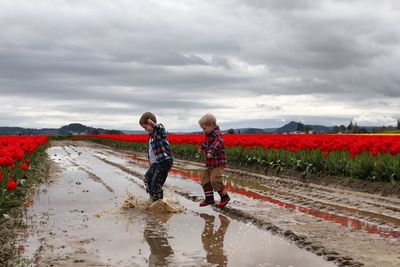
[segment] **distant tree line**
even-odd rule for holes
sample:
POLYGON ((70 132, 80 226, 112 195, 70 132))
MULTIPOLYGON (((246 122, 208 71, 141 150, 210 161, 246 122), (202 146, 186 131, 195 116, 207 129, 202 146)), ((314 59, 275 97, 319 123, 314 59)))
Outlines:
POLYGON ((297 131, 299 132, 310 133, 312 130, 313 132, 313 127, 310 125, 306 125, 300 122, 299 122, 297 127, 297 131))
POLYGON ((354 125, 352 120, 349 125, 347 127, 343 125, 338 126, 334 126, 332 129, 332 133, 381 133, 391 131, 396 131, 396 130, 400 131, 400 119, 398 119, 397 122, 397 126, 387 126, 369 127, 369 129, 367 129, 363 127, 359 127, 355 121, 354 125))
MULTIPOLYGON (((310 125, 304 124, 300 122, 291 122, 280 128, 280 129, 285 128, 285 130, 280 132, 279 129, 269 133, 305 133, 309 134, 318 133, 330 133, 334 134, 343 133, 357 133, 361 134, 366 133, 380 133, 394 131, 400 131, 400 118, 397 121, 397 126, 381 126, 375 127, 371 126, 361 127, 357 125, 357 122, 350 121, 350 122, 347 126, 343 125, 330 127, 318 125, 310 125)), ((259 133, 264 131, 261 129, 253 128, 247 128, 243 130, 243 133, 259 133)), ((238 134, 242 133, 241 130, 231 128, 226 131, 226 133, 231 134, 238 134)))

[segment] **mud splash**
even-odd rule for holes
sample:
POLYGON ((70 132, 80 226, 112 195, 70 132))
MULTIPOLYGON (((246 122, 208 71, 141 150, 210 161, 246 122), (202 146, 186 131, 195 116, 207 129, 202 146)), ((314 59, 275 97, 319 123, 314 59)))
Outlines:
POLYGON ((158 200, 154 202, 146 201, 144 201, 138 198, 138 197, 127 191, 126 193, 126 197, 123 204, 121 208, 126 210, 127 209, 133 209, 141 211, 155 212, 162 213, 175 213, 182 212, 183 210, 176 207, 173 207, 172 204, 167 201, 162 200, 158 200))
POLYGON ((150 203, 143 201, 128 191, 126 191, 126 195, 125 199, 121 208, 124 209, 134 209, 142 211, 146 211, 150 204, 150 203))
POLYGON ((109 210, 105 210, 95 213, 93 217, 101 218, 99 217, 107 216, 123 211, 136 210, 134 211, 144 212, 159 213, 161 218, 167 214, 172 214, 183 212, 183 208, 176 207, 177 203, 167 200, 160 200, 153 202, 149 200, 143 200, 126 190, 126 195, 122 205, 121 205, 109 210))

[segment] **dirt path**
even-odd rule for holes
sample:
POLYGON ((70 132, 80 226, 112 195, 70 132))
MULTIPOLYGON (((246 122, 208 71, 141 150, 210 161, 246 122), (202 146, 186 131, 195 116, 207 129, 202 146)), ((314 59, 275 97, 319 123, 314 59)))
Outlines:
POLYGON ((25 257, 40 266, 210 266, 214 265, 221 266, 330 266, 334 263, 341 266, 400 266, 400 260, 400 200, 363 193, 359 193, 274 177, 269 177, 232 170, 226 172, 226 183, 234 200, 223 210, 211 207, 201 208, 197 204, 203 196, 199 184, 201 168, 199 164, 177 160, 166 183, 166 200, 171 205, 181 208, 184 212, 162 216, 158 213, 121 209, 127 190, 139 198, 146 199, 142 181, 147 162, 141 155, 130 155, 86 142, 55 142, 48 152, 54 163, 51 173, 54 183, 39 188, 32 207, 27 212, 27 222, 32 225, 26 238, 21 242, 25 247, 25 257))

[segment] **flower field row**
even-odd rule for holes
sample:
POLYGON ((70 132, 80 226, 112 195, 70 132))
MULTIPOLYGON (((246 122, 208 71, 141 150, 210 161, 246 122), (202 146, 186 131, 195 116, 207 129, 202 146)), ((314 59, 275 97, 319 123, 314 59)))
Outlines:
MULTIPOLYGON (((225 134, 224 140, 230 164, 241 166, 252 166, 278 172, 288 169, 298 171, 305 175, 309 174, 353 177, 361 179, 366 179, 396 182, 400 180, 400 135, 283 135, 251 134, 247 135, 235 134, 225 134)), ((174 154, 189 159, 198 159, 200 155, 196 155, 196 146, 203 141, 205 135, 197 134, 171 134, 168 139, 172 145, 174 154)), ((95 135, 85 136, 80 138, 93 138, 97 140, 111 140, 126 143, 130 143, 138 150, 144 151, 149 136, 144 135, 95 135)))
MULTIPOLYGON (((285 135, 279 134, 275 135, 257 134, 226 134, 224 137, 225 146, 231 147, 234 146, 239 146, 248 148, 261 147, 265 149, 285 149, 291 152, 303 150, 319 150, 329 153, 333 151, 348 151, 352 157, 369 151, 375 157, 378 153, 382 154, 389 153, 393 155, 400 153, 400 135, 285 135)), ((199 134, 171 134, 169 138, 170 144, 199 144, 203 142, 204 136, 199 134)), ((100 138, 132 142, 147 142, 148 136, 144 134, 139 135, 91 135, 100 138)))
POLYGON ((36 137, 26 136, 0 136, 0 209, 4 208, 10 198, 12 198, 19 185, 24 183, 26 177, 25 174, 29 169, 32 160, 34 155, 33 154, 38 148, 40 146, 47 143, 49 137, 43 136, 36 137))

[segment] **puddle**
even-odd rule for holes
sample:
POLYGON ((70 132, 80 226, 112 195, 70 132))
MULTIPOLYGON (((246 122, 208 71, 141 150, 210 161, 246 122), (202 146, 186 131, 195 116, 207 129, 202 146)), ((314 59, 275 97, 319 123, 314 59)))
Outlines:
POLYGON ((52 159, 61 169, 60 177, 53 183, 41 186, 35 195, 27 211, 26 221, 30 226, 28 233, 20 243, 24 248, 23 256, 41 265, 73 265, 77 263, 100 266, 335 266, 323 259, 253 225, 228 218, 209 207, 200 208, 197 203, 168 191, 165 192, 166 202, 153 203, 153 209, 147 204, 148 196, 140 185, 142 181, 137 177, 130 175, 96 158, 90 149, 53 147, 47 150, 52 159), (121 209, 125 200, 135 208, 121 209), (178 213, 175 209, 176 205, 183 208, 178 213), (92 173, 98 178, 93 180, 92 173))
MULTIPOLYGON (((362 220, 317 209, 307 207, 278 199, 267 195, 270 192, 286 195, 288 194, 277 190, 269 188, 260 181, 253 180, 251 181, 230 176, 224 178, 227 190, 252 199, 264 201, 289 209, 316 217, 327 221, 336 223, 349 229, 365 231, 372 234, 376 234, 382 237, 395 238, 400 239, 400 231, 391 229, 390 227, 365 220, 362 220), (260 191, 265 192, 261 194, 260 191)), ((202 196, 202 191, 198 184, 184 183, 178 180, 174 181, 174 177, 186 180, 190 180, 199 183, 201 180, 201 169, 192 168, 187 170, 179 166, 174 166, 171 170, 167 183, 194 191, 202 196)), ((400 225, 400 220, 397 218, 360 210, 353 208, 344 207, 339 205, 329 204, 327 205, 340 211, 344 211, 358 215, 385 220, 396 225, 400 225)), ((148 161, 137 156, 128 158, 130 162, 134 162, 138 164, 146 165, 148 161)), ((123 163, 124 159, 120 157, 118 160, 123 163)), ((127 159, 125 157, 125 164, 127 159)))

